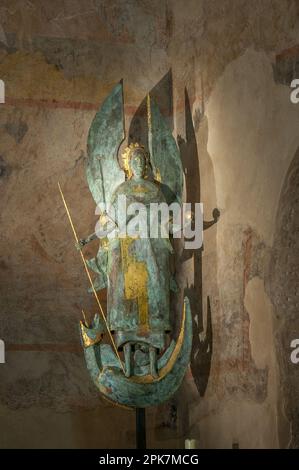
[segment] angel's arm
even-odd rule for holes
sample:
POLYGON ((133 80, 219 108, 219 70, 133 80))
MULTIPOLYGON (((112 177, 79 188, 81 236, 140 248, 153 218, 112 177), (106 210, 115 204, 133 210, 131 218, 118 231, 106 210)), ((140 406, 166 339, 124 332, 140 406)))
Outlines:
POLYGON ((76 245, 75 245, 78 250, 82 249, 81 248, 89 243, 94 240, 97 236, 96 232, 94 232, 94 233, 90 235, 86 238, 84 239, 80 239, 76 245))
POLYGON ((186 214, 186 216, 185 221, 183 225, 180 222, 179 224, 175 223, 172 217, 170 218, 169 225, 169 231, 171 234, 175 234, 176 233, 181 232, 186 228, 191 225, 191 224, 194 220, 194 214, 191 210, 190 212, 186 214))
POLYGON ((80 239, 78 243, 76 243, 76 248, 80 250, 81 248, 97 238, 101 238, 101 234, 103 233, 107 235, 114 230, 117 229, 117 224, 111 217, 111 216, 106 213, 100 217, 100 222, 99 220, 100 225, 95 232, 90 235, 86 238, 84 239, 80 239))

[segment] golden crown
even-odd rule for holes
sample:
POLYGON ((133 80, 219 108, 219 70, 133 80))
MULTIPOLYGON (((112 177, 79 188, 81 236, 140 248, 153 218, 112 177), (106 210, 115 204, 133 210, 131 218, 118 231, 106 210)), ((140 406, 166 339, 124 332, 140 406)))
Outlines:
POLYGON ((133 151, 137 149, 138 149, 142 150, 145 157, 146 162, 146 166, 148 162, 148 156, 144 146, 138 143, 131 143, 128 147, 127 146, 122 154, 122 165, 124 170, 126 174, 129 179, 132 177, 132 172, 130 166, 130 160, 132 156, 133 151))

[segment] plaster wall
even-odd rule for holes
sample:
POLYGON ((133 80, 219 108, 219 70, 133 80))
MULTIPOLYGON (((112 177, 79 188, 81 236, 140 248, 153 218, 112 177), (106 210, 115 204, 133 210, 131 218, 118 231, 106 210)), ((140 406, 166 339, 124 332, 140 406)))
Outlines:
MULTIPOLYGON (((82 306, 90 316, 95 310, 65 216, 57 186, 59 180, 70 205, 78 233, 83 236, 92 231, 95 223, 94 206, 85 178, 86 140, 90 123, 99 105, 115 83, 124 78, 126 128, 144 96, 171 70, 173 90, 173 131, 187 157, 183 165, 199 177, 190 187, 204 204, 205 219, 210 220, 215 206, 221 211, 219 221, 204 232, 204 251, 184 261, 180 278, 184 287, 194 286, 197 328, 191 368, 180 391, 170 403, 148 412, 148 438, 150 447, 183 447, 184 437, 196 437, 203 448, 230 447, 235 443, 242 447, 287 447, 292 439, 292 414, 284 412, 292 406, 291 387, 298 394, 296 376, 287 393, 280 388, 281 376, 288 383, 285 367, 278 358, 284 351, 277 335, 276 306, 269 271, 276 238, 276 222, 282 188, 299 143, 298 125, 299 107, 290 102, 289 79, 296 75, 299 37, 297 2, 293 1, 149 1, 95 1, 39 2, 2 1, 0 5, 0 77, 6 83, 6 104, 0 106, 0 289, 0 336, 6 343, 7 363, 0 366, 1 447, 134 447, 134 416, 125 410, 114 409, 101 401, 89 380, 78 339, 77 326, 82 306), (186 120, 185 86, 188 92, 191 120, 186 120)), ((88 257, 97 249, 94 245, 85 252, 88 257)))

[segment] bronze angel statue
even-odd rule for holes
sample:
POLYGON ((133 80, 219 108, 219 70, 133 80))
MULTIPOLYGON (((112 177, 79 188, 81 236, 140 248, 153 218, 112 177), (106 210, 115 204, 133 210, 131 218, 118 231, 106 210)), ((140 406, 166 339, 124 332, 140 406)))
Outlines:
POLYGON ((89 131, 88 144, 87 178, 90 190, 100 213, 99 222, 94 233, 85 239, 81 239, 77 245, 80 250, 92 240, 99 239, 99 248, 96 258, 87 261, 88 266, 95 274, 92 291, 107 289, 107 312, 104 319, 97 313, 91 325, 81 322, 80 328, 87 366, 92 378, 102 395, 113 403, 130 407, 143 407, 156 405, 168 399, 178 388, 189 364, 192 341, 192 322, 189 301, 185 298, 182 307, 181 329, 176 339, 172 337, 172 315, 170 301, 172 293, 177 287, 170 266, 170 259, 174 254, 171 238, 179 229, 173 218, 168 218, 166 225, 169 230, 165 236, 165 222, 158 211, 153 218, 153 207, 182 205, 183 173, 179 152, 174 138, 155 102, 148 97, 147 104, 148 134, 148 149, 138 141, 128 145, 122 155, 118 155, 120 146, 125 137, 122 83, 118 83, 97 112, 89 131), (102 340, 107 328, 113 347, 102 340), (143 226, 140 231, 140 216, 136 228, 136 211, 142 213, 143 226))

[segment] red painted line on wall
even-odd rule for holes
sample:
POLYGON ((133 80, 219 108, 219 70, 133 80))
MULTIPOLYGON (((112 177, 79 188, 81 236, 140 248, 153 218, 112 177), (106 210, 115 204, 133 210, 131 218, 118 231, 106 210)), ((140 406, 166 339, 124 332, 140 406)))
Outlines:
POLYGON ((77 343, 56 343, 34 344, 28 344, 6 343, 5 347, 6 351, 25 352, 23 351, 36 352, 61 352, 78 353, 82 351, 82 347, 77 343))
POLYGON ((288 58, 299 57, 299 45, 295 45, 295 46, 288 48, 282 51, 278 54, 276 55, 276 59, 277 61, 282 60, 288 58))
MULTIPOLYGON (((91 103, 87 102, 67 101, 60 101, 53 99, 48 100, 44 99, 19 98, 5 97, 5 105, 17 107, 32 107, 52 109, 71 109, 87 111, 96 111, 100 108, 100 104, 91 103)), ((131 106, 125 106, 126 114, 135 114, 137 107, 131 106)))
POLYGON ((36 107, 54 109, 60 108, 65 109, 72 109, 93 110, 98 110, 98 105, 91 103, 86 102, 64 101, 58 101, 54 99, 50 100, 40 99, 23 98, 19 98, 5 97, 5 105, 20 107, 20 106, 31 107, 36 107))
MULTIPOLYGON (((100 108, 101 102, 97 103, 83 102, 67 100, 67 101, 62 100, 48 99, 22 98, 15 98, 7 96, 5 98, 5 102, 2 106, 24 107, 28 107, 50 109, 68 109, 75 110, 92 111, 96 111, 100 108)), ((134 115, 138 108, 138 106, 128 105, 124 106, 126 115, 134 115)), ((184 112, 184 102, 178 102, 176 109, 176 113, 180 112, 184 112)), ((167 112, 161 108, 161 111, 164 116, 167 116, 167 112)), ((146 115, 146 110, 143 114, 146 115)))

